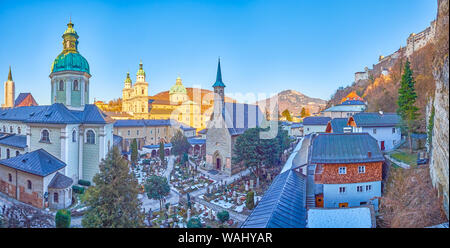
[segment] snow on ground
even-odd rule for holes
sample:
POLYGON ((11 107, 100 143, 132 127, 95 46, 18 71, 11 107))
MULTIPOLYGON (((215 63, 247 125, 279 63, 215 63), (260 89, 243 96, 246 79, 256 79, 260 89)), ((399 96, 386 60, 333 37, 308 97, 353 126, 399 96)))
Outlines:
POLYGON ((223 200, 219 200, 217 199, 213 201, 210 202, 212 203, 222 207, 226 209, 228 209, 232 207, 234 205, 231 203, 227 202, 223 200))
POLYGON ((327 209, 309 209, 307 215, 307 227, 310 228, 372 228, 372 222, 370 209, 367 207, 359 207, 357 208, 349 208, 327 209))
POLYGON ((238 213, 242 212, 245 205, 246 204, 242 204, 240 205, 239 205, 236 207, 234 211, 238 212, 238 213))

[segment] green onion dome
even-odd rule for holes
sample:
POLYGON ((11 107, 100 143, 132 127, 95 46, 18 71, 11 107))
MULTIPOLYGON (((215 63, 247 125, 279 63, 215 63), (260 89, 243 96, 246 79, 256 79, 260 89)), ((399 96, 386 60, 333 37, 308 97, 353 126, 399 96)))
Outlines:
POLYGON ((51 70, 53 74, 53 72, 66 71, 77 71, 86 72, 86 73, 90 74, 89 65, 87 61, 81 54, 77 53, 66 53, 68 54, 61 53, 54 61, 51 70))
POLYGON ((63 40, 63 50, 57 57, 54 61, 51 68, 52 73, 56 72, 65 71, 80 71, 85 73, 90 74, 89 64, 85 58, 79 53, 77 49, 78 43, 78 36, 76 32, 73 28, 74 24, 70 21, 67 25, 68 27, 62 36, 63 40))
POLYGON ((176 80, 176 84, 171 87, 169 93, 170 94, 179 93, 183 94, 187 94, 187 92, 186 88, 182 85, 181 79, 179 76, 176 80))

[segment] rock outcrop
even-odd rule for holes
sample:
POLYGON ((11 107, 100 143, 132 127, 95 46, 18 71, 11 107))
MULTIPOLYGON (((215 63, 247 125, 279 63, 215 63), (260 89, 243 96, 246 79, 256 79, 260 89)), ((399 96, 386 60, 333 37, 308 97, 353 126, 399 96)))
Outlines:
POLYGON ((434 63, 434 77, 436 82, 436 86, 434 100, 434 105, 435 111, 431 154, 430 167, 430 174, 433 185, 438 191, 439 195, 443 201, 443 207, 448 219, 449 215, 449 55, 448 51, 449 5, 449 0, 438 0, 438 7, 437 30, 436 34, 437 42, 437 51, 434 63))

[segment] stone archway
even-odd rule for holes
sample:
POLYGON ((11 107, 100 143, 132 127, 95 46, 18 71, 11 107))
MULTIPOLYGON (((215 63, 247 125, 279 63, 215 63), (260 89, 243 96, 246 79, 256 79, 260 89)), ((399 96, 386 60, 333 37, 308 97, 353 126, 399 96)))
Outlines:
POLYGON ((223 169, 223 162, 224 162, 222 157, 219 152, 220 151, 216 151, 213 156, 213 162, 212 160, 213 168, 214 169, 220 171, 223 169))

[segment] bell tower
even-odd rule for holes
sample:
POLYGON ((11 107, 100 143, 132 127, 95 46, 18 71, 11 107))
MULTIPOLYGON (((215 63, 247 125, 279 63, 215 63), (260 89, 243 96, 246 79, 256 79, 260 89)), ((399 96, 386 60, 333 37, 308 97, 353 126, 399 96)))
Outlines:
POLYGON ((217 70, 216 81, 213 85, 214 93, 214 112, 217 113, 221 113, 222 109, 224 105, 224 96, 225 98, 224 91, 225 85, 222 80, 221 68, 220 61, 220 57, 218 60, 218 66, 217 70))
POLYGON ((51 103, 62 103, 70 108, 77 109, 83 109, 85 104, 89 104, 89 80, 91 76, 88 61, 78 52, 78 35, 74 28, 74 24, 70 20, 65 31, 62 36, 63 40, 63 51, 57 56, 52 65, 50 77, 51 79, 51 103))
POLYGON ((15 84, 12 78, 11 67, 10 65, 9 70, 8 77, 7 81, 4 84, 4 104, 2 104, 2 107, 5 108, 12 108, 14 107, 15 93, 15 84))

